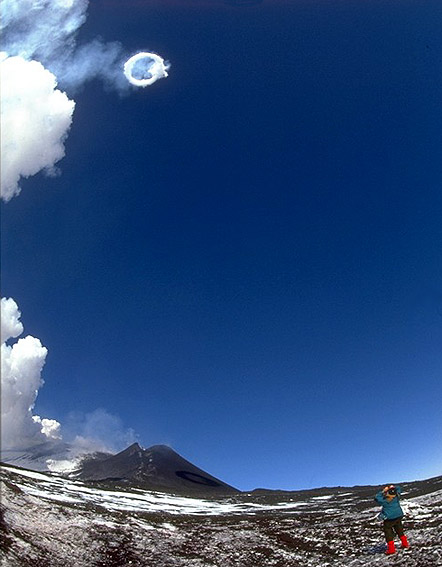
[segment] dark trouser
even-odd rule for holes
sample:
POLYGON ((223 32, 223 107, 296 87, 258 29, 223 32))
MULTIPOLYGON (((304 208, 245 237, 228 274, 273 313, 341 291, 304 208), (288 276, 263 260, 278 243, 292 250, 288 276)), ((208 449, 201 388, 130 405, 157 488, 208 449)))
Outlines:
POLYGON ((402 521, 402 517, 390 520, 389 519, 385 520, 383 526, 385 537, 387 542, 394 540, 394 531, 400 537, 404 535, 404 531, 402 521))

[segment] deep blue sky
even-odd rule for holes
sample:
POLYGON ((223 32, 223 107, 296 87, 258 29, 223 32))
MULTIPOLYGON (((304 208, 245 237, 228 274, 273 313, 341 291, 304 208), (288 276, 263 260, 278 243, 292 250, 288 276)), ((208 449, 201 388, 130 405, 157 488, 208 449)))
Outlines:
POLYGON ((35 412, 68 424, 68 414, 104 408, 136 431, 143 446, 166 442, 189 460, 241 489, 264 487, 290 489, 314 486, 393 482, 441 474, 442 454, 442 4, 439 0, 307 0, 263 3, 253 7, 228 7, 219 2, 117 2, 93 1, 79 39, 84 41, 97 36, 122 42, 129 55, 143 49, 158 52, 172 63, 169 78, 121 97, 95 81, 73 96, 77 104, 59 178, 37 176, 23 183, 22 195, 3 206, 2 294, 17 300, 26 332, 37 336, 50 351, 35 412))

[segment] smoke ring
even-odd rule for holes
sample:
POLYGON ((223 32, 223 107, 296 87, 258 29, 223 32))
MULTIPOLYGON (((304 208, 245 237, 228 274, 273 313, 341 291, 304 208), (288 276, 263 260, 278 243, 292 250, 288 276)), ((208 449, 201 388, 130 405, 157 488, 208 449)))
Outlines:
POLYGON ((169 65, 163 58, 156 54, 148 52, 139 52, 128 59, 124 65, 124 73, 128 81, 135 86, 144 87, 151 85, 159 79, 164 78, 168 76, 167 70, 169 69, 169 65), (147 70, 150 76, 140 79, 133 76, 133 70, 136 63, 144 59, 149 59, 152 63, 148 66, 147 70))

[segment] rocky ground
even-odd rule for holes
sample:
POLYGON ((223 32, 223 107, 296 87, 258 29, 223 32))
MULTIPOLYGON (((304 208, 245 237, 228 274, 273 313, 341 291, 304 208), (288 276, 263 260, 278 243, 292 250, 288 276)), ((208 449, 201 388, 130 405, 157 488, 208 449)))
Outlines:
POLYGON ((71 567, 116 567, 129 566, 152 567, 317 567, 389 565, 412 567, 441 567, 442 560, 442 478, 404 484, 405 527, 411 544, 410 551, 399 550, 394 556, 385 557, 381 525, 377 518, 378 510, 372 499, 376 487, 339 488, 289 493, 260 491, 216 499, 196 499, 132 489, 123 490, 108 486, 91 485, 42 473, 36 473, 5 465, 2 469, 2 522, 1 527, 2 565, 14 567, 71 567))

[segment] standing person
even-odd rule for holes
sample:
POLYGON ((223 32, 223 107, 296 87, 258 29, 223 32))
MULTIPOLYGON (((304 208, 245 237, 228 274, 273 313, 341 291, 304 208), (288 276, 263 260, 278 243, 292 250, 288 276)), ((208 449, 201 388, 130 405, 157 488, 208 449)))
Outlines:
POLYGON ((381 516, 384 521, 383 526, 384 532, 388 547, 385 553, 388 555, 395 553, 394 532, 399 536, 403 548, 408 548, 409 544, 407 538, 404 534, 402 519, 404 514, 399 501, 401 490, 400 486, 389 485, 375 495, 375 500, 382 505, 382 509, 381 516))

